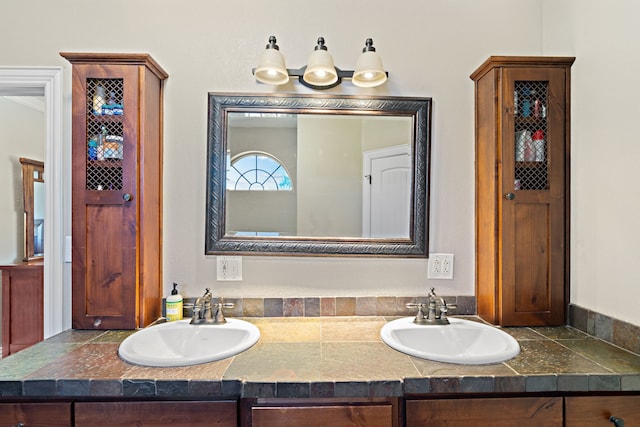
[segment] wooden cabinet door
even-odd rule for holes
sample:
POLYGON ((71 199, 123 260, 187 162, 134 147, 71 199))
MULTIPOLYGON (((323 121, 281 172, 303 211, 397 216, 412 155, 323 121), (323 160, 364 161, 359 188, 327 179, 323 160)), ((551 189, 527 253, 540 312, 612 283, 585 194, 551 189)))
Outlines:
POLYGON ((585 397, 565 397, 565 426, 568 427, 610 427, 614 426, 613 422, 609 419, 613 416, 617 418, 623 420, 626 427, 640 426, 640 396, 589 396, 585 397))
POLYGON ((237 426, 237 401, 195 402, 157 401, 159 402, 79 402, 75 403, 75 427, 92 427, 106 425, 113 427, 187 427, 200 426, 233 427, 237 426))
POLYGON ((73 66, 73 144, 72 148, 73 170, 72 178, 73 230, 73 327, 81 329, 132 329, 136 327, 136 279, 137 187, 138 95, 139 91, 138 68, 134 66, 93 64, 73 66), (117 100, 122 99, 123 114, 103 116, 92 113, 94 92, 98 86, 105 88, 103 92, 113 92, 117 100), (105 147, 97 147, 97 154, 91 152, 88 147, 91 140, 100 134, 121 136, 123 141, 121 154, 105 156, 105 147))
POLYGON ((502 325, 512 326, 527 325, 562 325, 565 320, 565 143, 566 136, 565 109, 565 70, 561 68, 514 68, 504 68, 502 76, 503 110, 504 114, 500 157, 502 161, 499 165, 502 245, 501 283, 502 291, 502 325), (518 93, 518 106, 514 106, 514 93, 518 93))
POLYGON ((43 262, 34 262, 0 267, 2 271, 2 356, 6 357, 43 340, 44 323, 43 318, 44 305, 43 276, 43 262))
POLYGON ((395 425, 393 418, 393 409, 391 404, 384 405, 341 405, 319 406, 289 406, 253 407, 251 411, 252 415, 251 427, 280 427, 286 425, 312 427, 353 427, 357 426, 378 427, 391 427, 395 425))
POLYGON ((17 426, 22 425, 25 427, 71 427, 71 403, 0 403, 0 426, 17 426))
POLYGON ((450 427, 528 427, 563 427, 563 410, 561 397, 536 397, 524 398, 498 398, 454 399, 412 400, 406 401, 406 427, 434 427, 443 426, 450 427))

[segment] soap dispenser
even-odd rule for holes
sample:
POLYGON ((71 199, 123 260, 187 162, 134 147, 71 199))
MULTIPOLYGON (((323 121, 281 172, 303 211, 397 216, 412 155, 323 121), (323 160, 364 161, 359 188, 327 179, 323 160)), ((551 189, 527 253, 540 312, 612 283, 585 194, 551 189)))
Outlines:
POLYGON ((178 284, 173 282, 173 290, 171 291, 171 295, 166 298, 166 316, 168 321, 182 320, 183 316, 183 297, 178 292, 177 288, 178 284))

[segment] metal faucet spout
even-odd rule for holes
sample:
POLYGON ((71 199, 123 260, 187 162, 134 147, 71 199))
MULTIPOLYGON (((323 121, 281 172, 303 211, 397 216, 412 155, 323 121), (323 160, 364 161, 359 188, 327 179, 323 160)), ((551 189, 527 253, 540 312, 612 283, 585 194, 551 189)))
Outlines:
POLYGON ((217 325, 227 323, 223 312, 223 308, 231 308, 236 305, 232 303, 225 303, 222 298, 219 298, 217 302, 214 304, 212 295, 209 288, 206 288, 205 294, 201 297, 197 298, 194 304, 192 317, 190 324, 198 325, 199 324, 212 324, 217 325), (215 315, 214 312, 214 306, 215 304, 215 315))
POLYGON ((417 307, 418 311, 414 323, 422 325, 446 325, 450 323, 447 317, 448 310, 455 308, 455 305, 446 303, 445 299, 436 295, 434 288, 431 288, 430 292, 427 297, 428 302, 426 304, 418 303, 412 303, 405 305, 409 308, 417 307), (428 311, 426 315, 422 309, 426 307, 428 311))

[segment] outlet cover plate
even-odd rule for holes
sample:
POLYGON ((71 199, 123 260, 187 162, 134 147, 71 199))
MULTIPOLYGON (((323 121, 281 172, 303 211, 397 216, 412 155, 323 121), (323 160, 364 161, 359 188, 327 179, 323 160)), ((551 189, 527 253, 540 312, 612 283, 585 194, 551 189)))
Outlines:
POLYGON ((242 256, 217 256, 217 281, 242 281, 242 256))
POLYGON ((429 254, 428 269, 428 274, 427 278, 432 279, 453 279, 454 259, 454 254, 436 253, 429 254))

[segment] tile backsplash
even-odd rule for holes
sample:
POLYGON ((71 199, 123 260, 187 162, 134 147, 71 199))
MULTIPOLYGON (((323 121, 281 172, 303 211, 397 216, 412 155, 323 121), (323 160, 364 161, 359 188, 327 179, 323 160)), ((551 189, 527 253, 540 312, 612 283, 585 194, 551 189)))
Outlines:
POLYGON ((569 304, 569 325, 586 333, 640 355, 640 327, 587 309, 574 304, 569 304))
MULTIPOLYGON (((414 297, 372 296, 364 297, 297 297, 275 298, 225 298, 224 302, 236 304, 233 308, 225 309, 225 314, 234 317, 309 317, 332 316, 410 316, 416 314, 416 308, 406 308, 406 304, 418 302, 427 303, 426 296, 414 297)), ((476 313, 476 298, 472 296, 444 296, 445 301, 449 304, 455 304, 456 308, 450 311, 450 315, 472 315, 476 313)), ((194 302, 196 298, 184 298, 185 304, 194 302)), ((185 309, 184 314, 185 318, 191 316, 190 309, 185 309)))

